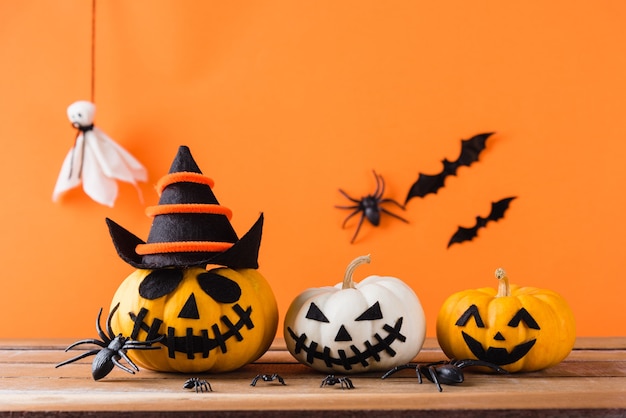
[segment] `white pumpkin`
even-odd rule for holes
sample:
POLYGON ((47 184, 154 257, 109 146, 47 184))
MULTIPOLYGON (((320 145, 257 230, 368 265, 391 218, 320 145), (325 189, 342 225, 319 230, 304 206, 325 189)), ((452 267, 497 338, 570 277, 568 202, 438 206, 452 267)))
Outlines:
POLYGON ((370 262, 369 255, 356 258, 347 268, 342 282, 334 286, 307 289, 291 303, 284 320, 284 336, 288 350, 300 362, 322 372, 347 374, 386 370, 410 362, 420 351, 426 335, 426 323, 424 311, 416 294, 406 283, 395 277, 370 276, 356 284, 352 279, 354 269, 359 265, 370 262))

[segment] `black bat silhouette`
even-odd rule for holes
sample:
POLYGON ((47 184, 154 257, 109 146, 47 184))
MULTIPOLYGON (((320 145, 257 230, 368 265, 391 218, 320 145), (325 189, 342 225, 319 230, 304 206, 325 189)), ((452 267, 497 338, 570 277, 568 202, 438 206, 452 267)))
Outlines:
POLYGON ((496 221, 504 217, 505 212, 509 207, 510 202, 517 197, 509 197, 492 203, 491 213, 485 218, 478 216, 476 218, 476 225, 470 228, 466 228, 459 226, 455 234, 453 235, 448 244, 448 248, 455 243, 459 243, 470 240, 477 236, 478 229, 485 227, 489 221, 496 221))
POLYGON ((461 152, 457 160, 451 162, 445 158, 442 162, 443 164, 443 169, 439 174, 433 175, 428 175, 420 173, 418 179, 411 187, 405 201, 405 206, 412 197, 423 197, 430 193, 436 193, 444 184, 446 177, 450 175, 455 175, 459 166, 470 166, 473 162, 478 161, 479 155, 484 149, 486 140, 494 133, 487 133, 479 134, 469 139, 461 141, 461 152))

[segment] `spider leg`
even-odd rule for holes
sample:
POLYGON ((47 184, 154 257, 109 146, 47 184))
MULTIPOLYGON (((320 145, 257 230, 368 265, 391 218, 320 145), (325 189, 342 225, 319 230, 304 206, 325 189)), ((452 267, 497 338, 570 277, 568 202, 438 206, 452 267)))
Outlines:
POLYGON ((381 200, 380 199, 384 194, 385 187, 385 183, 382 177, 383 176, 378 175, 373 169, 373 173, 375 177, 376 181, 376 187, 375 191, 373 195, 374 196, 376 200, 381 200))
POLYGON ((341 209, 356 209, 360 208, 359 205, 347 205, 349 206, 343 205, 336 205, 333 207, 341 209))
POLYGON ((275 376, 281 384, 286 385, 286 384, 283 378, 277 374, 275 376))
MULTIPOLYGON (((200 383, 202 384, 202 388, 212 392, 212 388, 209 382, 205 380, 204 380, 200 383)), ((203 389, 202 391, 204 391, 203 389)))
POLYGON ((79 345, 86 344, 94 344, 104 348, 108 347, 106 346, 108 345, 103 342, 95 339, 85 339, 76 342, 72 344, 65 349, 66 352, 72 348, 79 345))
POLYGON ((506 374, 510 373, 508 371, 495 364, 480 360, 465 359, 467 360, 452 360, 451 363, 452 364, 460 369, 476 366, 485 367, 489 368, 499 373, 506 374))
POLYGON ((381 208, 381 211, 397 219, 406 223, 409 223, 408 220, 383 208, 381 208))
POLYGON ((110 312, 107 318, 107 330, 109 334, 110 339, 113 340, 115 337, 115 333, 113 332, 111 324, 112 318, 115 312, 116 312, 120 305, 119 301, 118 303, 110 312))
POLYGON ((418 383, 421 384, 422 384, 423 379, 422 378, 422 366, 418 365, 415 368, 417 379, 418 377, 418 383))
POLYGON ((408 363, 408 364, 397 366, 386 372, 382 377, 382 379, 384 379, 397 372, 397 371, 409 368, 414 368, 418 366, 414 363, 408 363))
POLYGON ((76 361, 89 356, 98 354, 101 351, 97 349, 93 349, 95 350, 90 350, 89 352, 83 353, 68 360, 62 362, 56 365, 55 368, 61 367, 62 366, 76 361))
MULTIPOLYGON (((133 344, 137 350, 141 348, 135 346, 140 345, 142 345, 149 346, 155 343, 160 342, 165 338, 165 335, 161 335, 156 338, 151 340, 140 341, 134 340, 128 340, 128 342, 133 344)), ((154 349, 156 347, 150 347, 150 349, 154 349)))
POLYGON ((362 212, 361 208, 359 207, 357 208, 345 218, 342 224, 342 228, 346 228, 345 227, 347 223, 352 217, 356 215, 360 212, 362 212))
POLYGON ((256 375, 258 376, 254 377, 251 383, 251 386, 256 386, 257 381, 258 381, 261 376, 262 375, 256 375))
POLYGON ((122 348, 126 350, 131 349, 142 350, 155 349, 159 349, 162 347, 155 347, 151 345, 155 341, 134 341, 130 340, 132 341, 127 341, 122 348))
POLYGON ((392 203, 396 205, 403 210, 407 209, 406 208, 406 207, 395 200, 390 198, 388 198, 380 200, 381 205, 383 203, 392 203))
POLYGON ((430 377, 430 379, 437 387, 439 392, 442 392, 442 388, 438 378, 436 368, 433 366, 429 366, 427 369, 429 373, 430 377))
POLYGON ((349 200, 355 203, 359 204, 360 202, 360 201, 350 196, 344 191, 342 189, 338 189, 341 194, 349 200))
POLYGON ((365 214, 366 213, 362 212, 355 232, 350 242, 352 243, 355 241, 360 230, 365 218, 365 214))
POLYGON ((114 365, 123 370, 131 374, 135 374, 135 371, 134 371, 120 363, 115 357, 112 357, 111 360, 114 365))
POLYGON ((135 363, 131 360, 123 350, 120 350, 117 352, 120 357, 124 358, 124 359, 135 371, 139 371, 139 369, 135 363))
POLYGON ((107 345, 111 342, 112 338, 110 338, 106 335, 102 329, 100 324, 100 320, 103 308, 100 308, 96 321, 96 329, 98 334, 101 338, 107 345))

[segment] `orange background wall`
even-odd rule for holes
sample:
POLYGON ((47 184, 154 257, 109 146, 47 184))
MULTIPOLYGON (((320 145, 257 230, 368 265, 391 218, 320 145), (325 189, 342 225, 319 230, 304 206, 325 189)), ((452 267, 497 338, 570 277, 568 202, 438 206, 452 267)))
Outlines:
POLYGON ((116 287, 133 270, 116 255, 103 219, 110 217, 145 240, 151 226, 143 208, 158 201, 152 185, 166 173, 180 143, 189 145, 201 169, 217 183, 213 189, 221 204, 234 210, 233 227, 242 235, 263 211, 266 218, 259 267, 274 289, 283 316, 291 300, 305 288, 340 282, 347 263, 358 255, 372 253, 372 264, 358 268, 356 281, 373 274, 397 276, 411 285, 423 301, 431 337, 437 312, 447 296, 462 289, 496 285, 493 270, 504 266, 514 283, 549 288, 560 292, 573 307, 580 336, 625 335, 624 270, 626 147, 626 2, 616 0, 586 1, 229 1, 99 0, 96 8, 95 124, 141 160, 149 171, 149 182, 141 186, 146 201, 141 204, 133 187, 123 183, 114 209, 95 204, 79 189, 68 193, 61 203, 52 203, 51 195, 61 163, 76 135, 64 113, 68 104, 90 96, 91 2, 84 0, 0 0, 0 122, 2 198, 0 337, 93 337, 94 319, 101 305, 107 309, 116 287), (419 172, 438 173, 443 158, 456 159, 461 138, 495 130, 479 163, 459 170, 436 195, 410 201, 404 215, 410 224, 386 217, 378 229, 365 224, 355 245, 349 243, 356 222, 340 228, 346 213, 333 207, 346 202, 338 188, 360 197, 374 190, 373 168, 387 180, 386 196, 402 201, 419 172), (445 248, 457 225, 470 226, 477 215, 487 216, 492 201, 517 195, 504 219, 490 225, 473 241, 445 248))

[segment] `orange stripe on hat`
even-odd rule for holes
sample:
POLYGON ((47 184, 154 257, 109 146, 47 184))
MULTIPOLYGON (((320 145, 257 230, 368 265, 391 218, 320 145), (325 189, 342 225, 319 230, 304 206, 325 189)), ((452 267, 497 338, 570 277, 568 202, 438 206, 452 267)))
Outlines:
POLYGON ((228 208, 220 205, 212 204, 198 204, 193 203, 189 204, 165 204, 154 206, 150 206, 146 208, 146 215, 152 217, 159 215, 177 213, 200 213, 224 215, 230 220, 232 217, 232 211, 228 208))
POLYGON ((185 242, 173 242, 151 243, 140 244, 136 246, 136 253, 140 255, 147 255, 161 253, 197 252, 222 252, 227 250, 233 246, 233 243, 224 242, 202 241, 189 241, 185 242))
POLYGON ((159 196, 167 186, 172 184, 182 182, 186 182, 202 184, 207 185, 212 188, 214 185, 214 181, 210 178, 200 173, 192 172, 174 172, 166 175, 160 178, 156 185, 156 189, 159 196))

